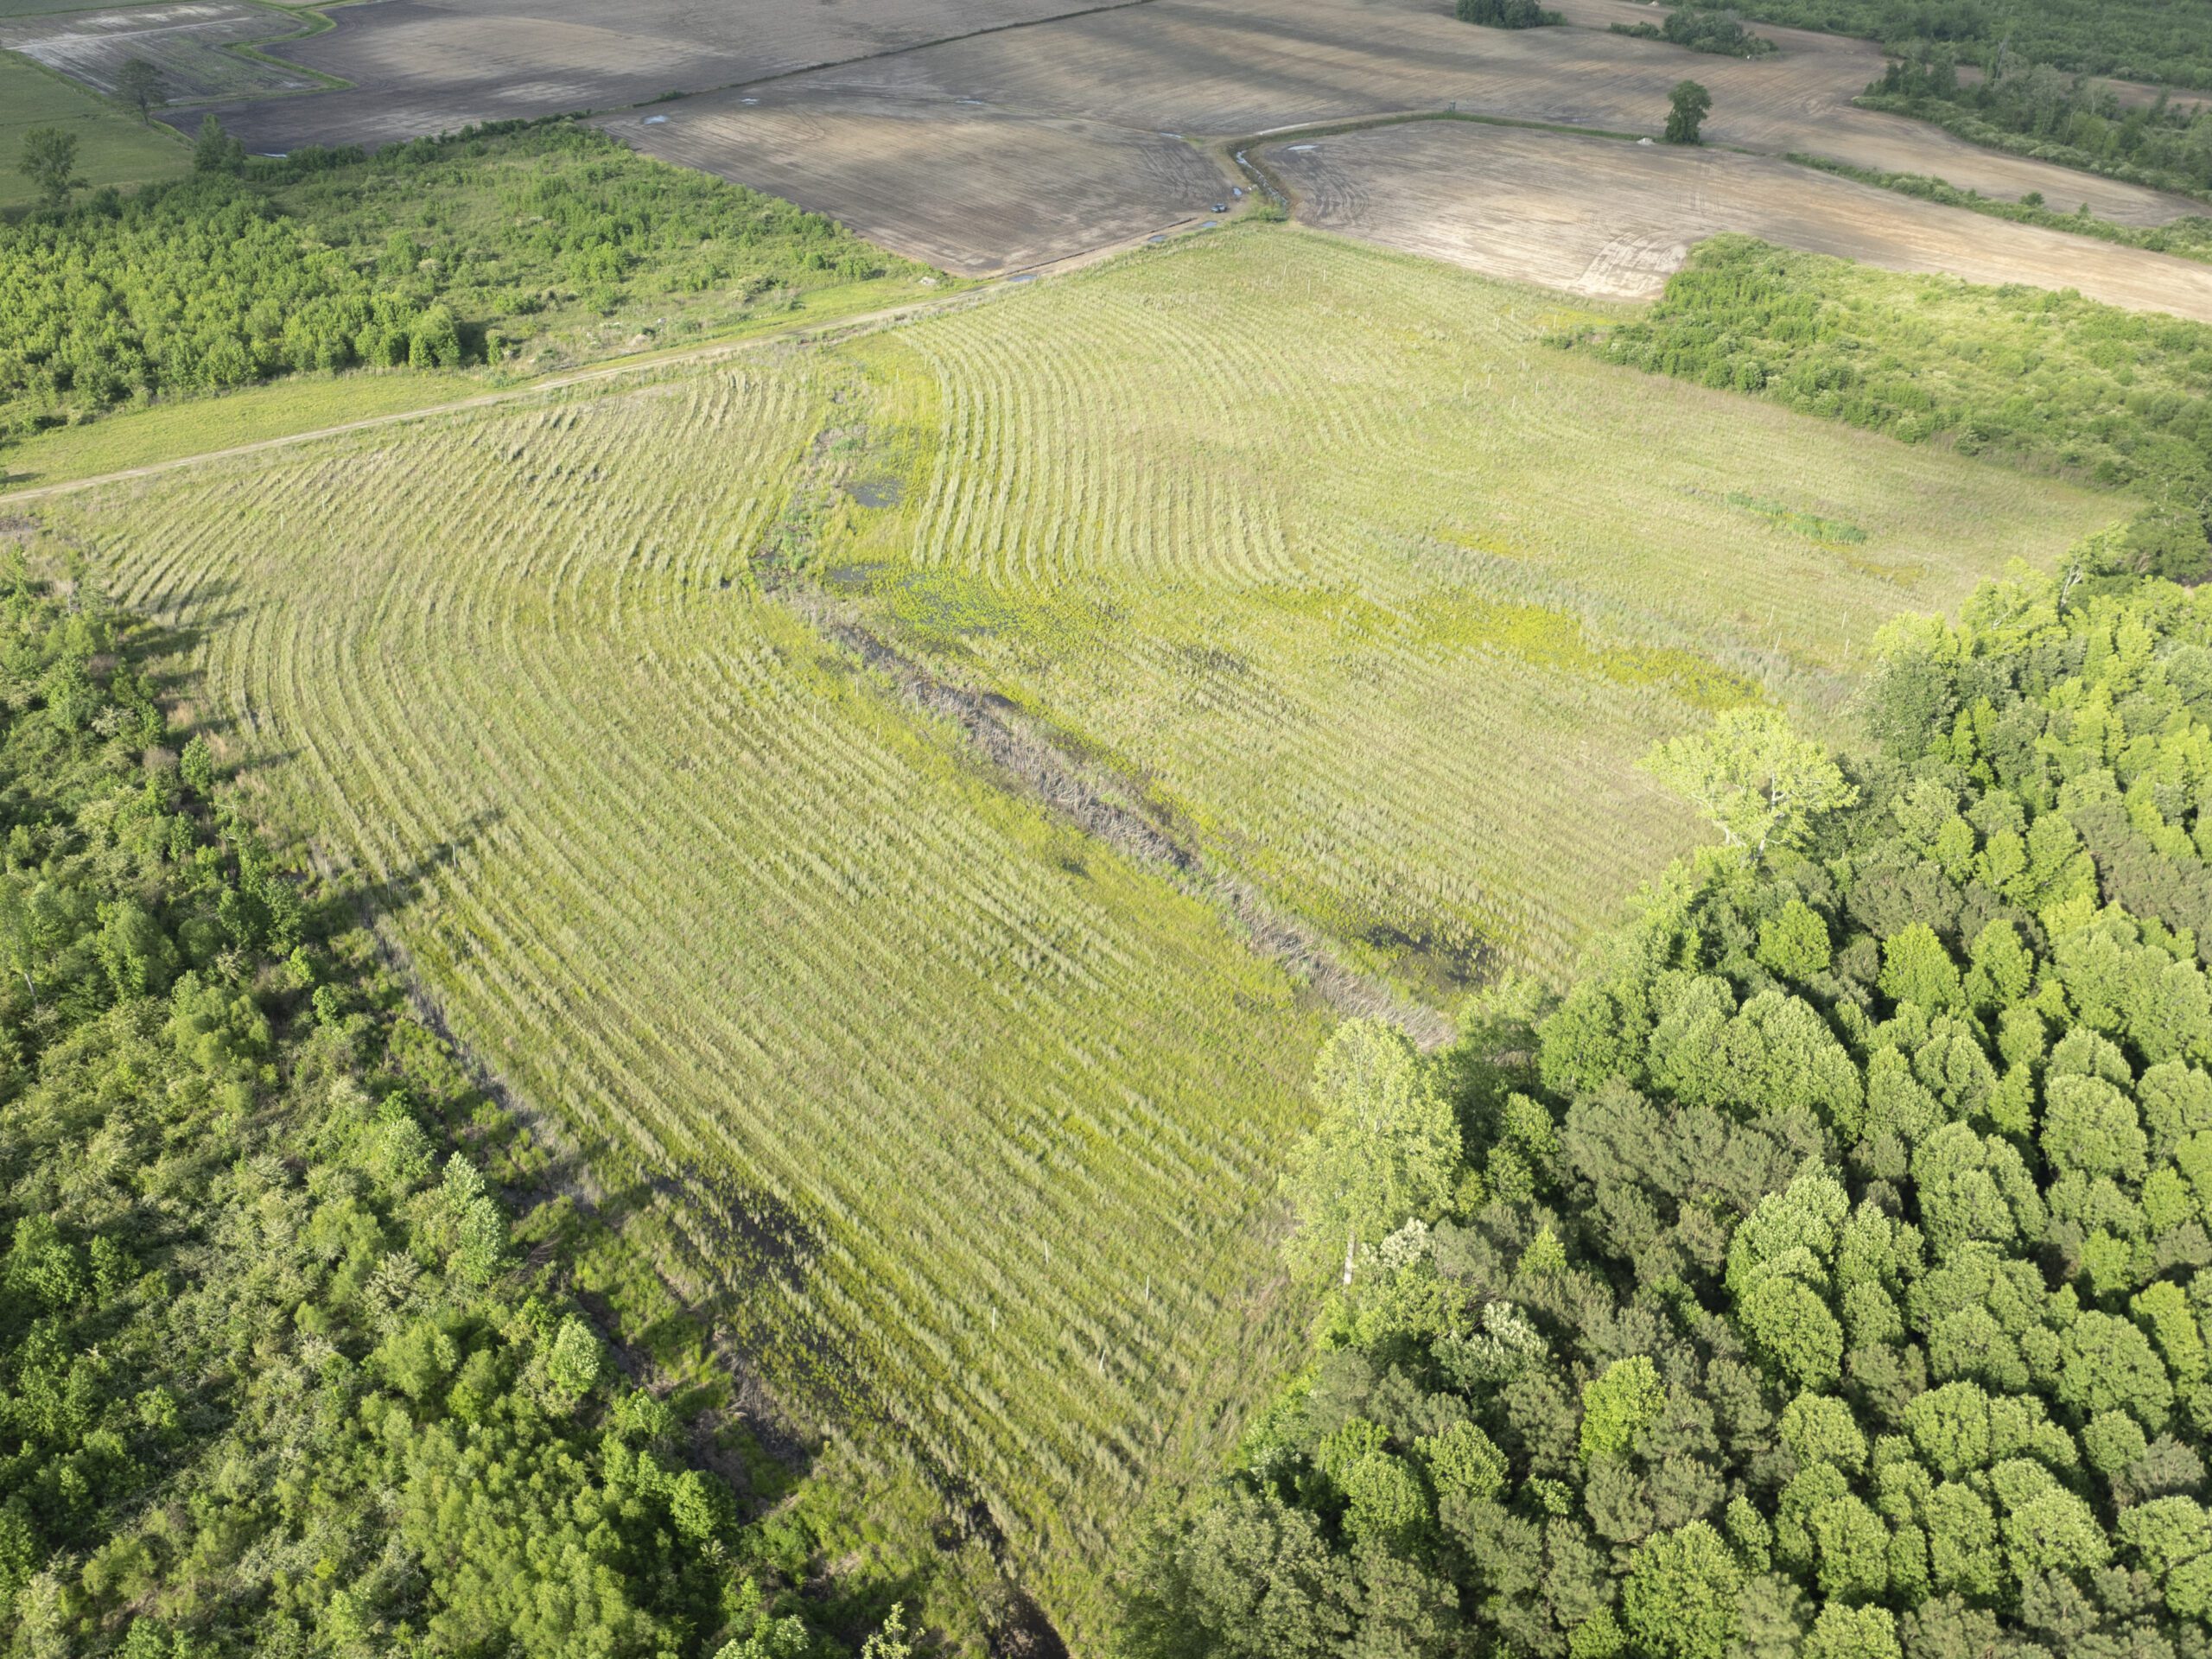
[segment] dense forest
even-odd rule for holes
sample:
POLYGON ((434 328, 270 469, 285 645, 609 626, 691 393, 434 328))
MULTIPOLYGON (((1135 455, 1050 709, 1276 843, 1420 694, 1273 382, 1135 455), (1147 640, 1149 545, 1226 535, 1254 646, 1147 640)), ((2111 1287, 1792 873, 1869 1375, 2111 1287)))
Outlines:
POLYGON ((871 247, 828 219, 711 176, 639 156, 595 129, 563 121, 480 128, 376 152, 308 150, 284 158, 248 157, 213 132, 200 144, 194 176, 124 196, 111 189, 0 226, 0 310, 11 325, 0 338, 0 436, 154 396, 220 391, 291 371, 531 359, 524 353, 618 317, 617 338, 670 326, 677 333, 785 304, 804 289, 918 269, 871 247))
POLYGON ((2132 493, 2148 503, 2126 532, 2126 553, 2141 569, 2184 579, 2202 575, 2208 562, 2205 528, 2212 493, 2212 327, 2167 316, 2126 312, 2071 294, 1891 274, 1835 258, 1783 250, 1744 237, 1723 236, 1700 244, 1644 317, 1613 328, 1560 337, 1570 347, 1599 350, 1613 361, 1746 392, 1916 442, 1938 442, 2132 493))
POLYGON ((1698 9, 1731 10, 1760 21, 1872 38, 1897 51, 1924 42, 1948 42, 1978 58, 2005 44, 2026 60, 2074 72, 2197 87, 2212 87, 2212 33, 2197 0, 1670 0, 1698 9))
POLYGON ((1478 1004, 1458 1046, 1429 1058, 1372 1021, 1342 1027, 1316 1070, 1322 1120, 1293 1179, 1300 1270, 1332 1282, 1313 1361, 1249 1434, 1232 1476, 1164 1516, 1128 1587, 1132 1645, 1148 1656, 1813 1656, 1813 1659, 2183 1658, 2212 1651, 2212 1511, 2205 1507, 2212 1361, 2212 594, 2122 572, 2109 537, 2053 579, 2024 577, 1980 592, 1961 620, 1894 625, 1864 708, 1872 749, 1849 774, 1768 710, 1743 709, 1658 752, 1652 765, 1708 813, 1722 841, 1668 875, 1597 968, 1553 1007, 1510 982, 1478 1004))
MULTIPOLYGON (((34 583, 17 550, 0 574, 0 1636, 14 1651, 202 1659, 232 1654, 619 1655, 805 1659, 831 1654, 667 1398, 629 1379, 570 1293, 559 1251, 518 1241, 487 1168, 516 1134, 380 969, 349 901, 304 899, 233 811, 205 737, 180 741, 143 662, 151 635, 77 582, 34 583)), ((868 1643, 870 1659, 904 1655, 896 1614, 868 1643)))
POLYGON ((2114 91, 2030 59, 2005 46, 1988 57, 1986 73, 1963 80, 1951 48, 1924 48, 1912 56, 1892 60, 1860 100, 1868 106, 1933 121, 1971 141, 2158 188, 2202 194, 2212 190, 2212 111, 2165 99, 2123 105, 2114 91))

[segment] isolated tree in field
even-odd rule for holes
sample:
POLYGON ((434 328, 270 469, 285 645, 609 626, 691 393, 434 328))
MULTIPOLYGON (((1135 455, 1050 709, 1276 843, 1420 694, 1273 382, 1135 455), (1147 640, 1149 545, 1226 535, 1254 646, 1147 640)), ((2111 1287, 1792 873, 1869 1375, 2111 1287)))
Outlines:
POLYGON ((67 205, 70 193, 79 182, 75 175, 77 137, 56 127, 33 128, 25 134, 17 169, 39 190, 43 206, 57 209, 67 205))
POLYGON ((116 96, 137 108, 142 118, 142 124, 150 124, 150 109, 166 102, 166 89, 162 74, 154 63, 141 58, 134 58, 126 61, 118 71, 116 84, 116 96))
POLYGON ((1649 771, 1684 795, 1720 830, 1726 842, 1762 859, 1771 850, 1801 844, 1816 817, 1853 804, 1858 795, 1821 744, 1796 737, 1783 715, 1770 709, 1740 708, 1723 712, 1707 731, 1662 743, 1644 762, 1649 771))
POLYGON ((1448 1197, 1462 1154, 1452 1108, 1434 1085, 1405 1033, 1379 1020, 1352 1020, 1339 1027, 1316 1061, 1315 1090, 1323 1108, 1319 1122, 1296 1154, 1289 1185, 1301 1224, 1297 1246, 1317 1263, 1330 1261, 1341 1239, 1343 1283, 1351 1283, 1359 1244, 1377 1243, 1410 1217, 1427 1218, 1448 1197))
POLYGON ((1669 111, 1663 135, 1666 143, 1694 146, 1701 142, 1700 135, 1702 121, 1712 109, 1712 96, 1707 89, 1694 80, 1685 79, 1675 86, 1671 94, 1669 111))
POLYGON ((193 166, 196 173, 238 172, 244 166, 245 155, 242 143, 228 137, 213 114, 210 113, 204 117, 194 143, 193 166))

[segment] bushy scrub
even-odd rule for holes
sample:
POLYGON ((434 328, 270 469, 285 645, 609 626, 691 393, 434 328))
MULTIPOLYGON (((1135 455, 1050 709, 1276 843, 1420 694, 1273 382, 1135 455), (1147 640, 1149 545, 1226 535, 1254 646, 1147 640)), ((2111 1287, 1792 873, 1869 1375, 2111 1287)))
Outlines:
POLYGON ((0 435, 150 397, 219 391, 287 372, 368 367, 447 368, 509 357, 541 334, 564 341, 616 317, 609 344, 678 321, 721 321, 817 287, 920 270, 861 242, 829 219, 720 180, 637 156, 598 130, 560 122, 483 128, 378 151, 307 150, 285 158, 247 158, 215 136, 194 177, 124 197, 111 190, 0 229, 0 435))
POLYGON ((1860 101, 1869 106, 1929 119, 1974 142, 2155 188, 2203 194, 2212 188, 2212 116, 2196 102, 2139 101, 2124 105, 2115 90, 2024 55, 2008 42, 1988 56, 1980 76, 1962 81, 1955 49, 1922 42, 1914 56, 1893 59, 1860 101))
POLYGON ((1601 352, 1609 360, 1748 393, 1916 442, 1936 441, 2135 493, 2152 504, 2127 530, 2121 552, 2138 569, 2182 579, 2201 576, 2208 565, 2204 526, 2212 477, 2212 328, 2175 318, 2122 311, 2075 295, 1889 273, 1838 259, 1783 250, 1741 236, 1719 236, 1700 245, 1644 318, 1611 328, 1560 338, 1601 352))

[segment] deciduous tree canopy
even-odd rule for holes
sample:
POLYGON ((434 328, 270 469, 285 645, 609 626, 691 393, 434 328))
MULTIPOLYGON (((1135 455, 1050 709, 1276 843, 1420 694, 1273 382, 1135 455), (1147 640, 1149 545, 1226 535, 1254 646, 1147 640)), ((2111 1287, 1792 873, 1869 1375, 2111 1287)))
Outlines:
POLYGON ((1166 1518, 1128 1585, 1138 1651, 1676 1656, 2203 1656, 2212 1596, 2212 1525, 2204 1459, 2212 1437, 2212 594, 2139 578, 2060 578, 1987 588, 1955 625, 1918 620, 1893 628, 1866 702, 1879 749, 1856 769, 1858 798, 1761 862, 1715 849, 1670 872, 1597 969, 1532 1024, 1522 989, 1507 986, 1471 1010, 1459 1048, 1418 1064, 1456 1111, 1459 1166, 1365 1226, 1388 1231, 1368 1272, 1330 1291, 1312 1364, 1253 1430, 1229 1479, 1166 1518), (1215 1576, 1196 1564, 1233 1548, 1244 1568, 1215 1576))

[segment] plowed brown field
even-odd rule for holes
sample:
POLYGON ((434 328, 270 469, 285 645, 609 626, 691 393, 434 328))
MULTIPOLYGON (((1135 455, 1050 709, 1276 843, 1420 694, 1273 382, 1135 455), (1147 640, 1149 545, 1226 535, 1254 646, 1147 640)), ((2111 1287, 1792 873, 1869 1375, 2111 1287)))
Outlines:
MULTIPOLYGON (((1649 16, 1628 0, 1567 0, 1573 27, 1514 32, 1469 27, 1427 0, 1153 0, 1147 3, 909 50, 612 118, 614 130, 652 153, 789 195, 904 251, 975 274, 1017 268, 1184 223, 1214 187, 1161 147, 1420 110, 1444 110, 1629 132, 1658 132, 1674 82, 1693 73, 1715 94, 1707 135, 1715 145, 1821 154, 1867 168, 1928 173, 1989 195, 2017 197, 2031 190, 2123 223, 2158 224, 2200 208, 2184 199, 1974 147, 1929 124, 1853 108, 1848 100, 1880 71, 1879 54, 1866 43, 1780 29, 1781 54, 1745 62, 1605 33, 1604 24, 1649 16)), ((1916 268, 1970 275, 2017 266, 2023 280, 2067 285, 2076 258, 2104 271, 2113 289, 2183 310, 2190 301, 2164 297, 2172 264, 2066 237, 1993 234, 1991 220, 1844 189, 1808 180, 1804 211, 1866 218, 1866 257, 1890 260, 1890 244, 1910 245, 1916 268)), ((1515 198, 1542 219, 1584 214, 1573 148, 1558 150, 1551 185, 1531 189, 1544 164, 1535 159, 1515 198)), ((1797 174, 1758 173, 1757 196, 1792 194, 1772 182, 1797 174)), ((1824 227, 1840 251, 1858 232, 1847 218, 1824 227)), ((1665 245, 1700 235, 1670 228, 1665 245)))
POLYGON ((248 104, 217 112, 251 151, 282 152, 309 143, 377 144, 458 128, 472 123, 628 106, 672 91, 699 92, 1084 10, 1084 0, 749 0, 742 7, 695 0, 636 0, 618 9, 578 0, 383 0, 334 12, 335 29, 280 48, 282 55, 352 84, 352 88, 294 102, 248 104))
POLYGON ((620 137, 664 159, 715 172, 835 216, 861 235, 965 276, 1045 264, 1201 218, 1227 188, 1219 168, 1192 144, 1154 132, 1080 118, 1039 116, 967 102, 827 94, 794 96, 772 84, 754 93, 728 92, 634 111, 605 124, 620 137))

